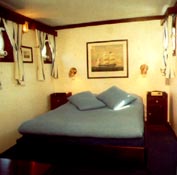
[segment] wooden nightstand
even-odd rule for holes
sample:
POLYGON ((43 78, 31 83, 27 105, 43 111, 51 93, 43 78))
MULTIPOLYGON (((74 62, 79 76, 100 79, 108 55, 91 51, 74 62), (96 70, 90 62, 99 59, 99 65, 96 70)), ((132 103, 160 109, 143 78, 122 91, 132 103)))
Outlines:
POLYGON ((166 124, 167 122, 167 102, 168 97, 166 92, 163 92, 157 91, 157 94, 155 90, 154 92, 148 92, 147 95, 147 122, 150 124, 166 124))
POLYGON ((50 95, 51 110, 56 108, 66 103, 68 100, 67 98, 72 95, 71 91, 70 93, 64 93, 58 92, 60 93, 54 93, 50 95))

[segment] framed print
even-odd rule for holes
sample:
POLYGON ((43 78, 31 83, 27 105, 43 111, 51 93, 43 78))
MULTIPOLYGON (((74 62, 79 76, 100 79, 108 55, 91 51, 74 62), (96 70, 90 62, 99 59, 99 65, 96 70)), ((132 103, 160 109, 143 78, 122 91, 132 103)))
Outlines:
POLYGON ((128 40, 112 40, 108 41, 103 41, 87 42, 87 77, 90 78, 127 78, 128 76, 128 40))
POLYGON ((33 58, 32 47, 22 46, 21 45, 22 52, 23 62, 26 63, 32 63, 33 62, 33 58))

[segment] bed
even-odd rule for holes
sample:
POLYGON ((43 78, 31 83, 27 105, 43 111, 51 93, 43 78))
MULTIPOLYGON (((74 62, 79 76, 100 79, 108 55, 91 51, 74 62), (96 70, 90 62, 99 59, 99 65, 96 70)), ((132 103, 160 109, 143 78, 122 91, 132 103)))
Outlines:
MULTIPOLYGON (((120 157, 124 151, 126 155, 130 155, 134 158, 138 155, 143 161, 145 157, 144 130, 144 106, 141 97, 134 94, 130 94, 115 86, 113 86, 96 95, 89 91, 80 92, 68 98, 68 102, 65 104, 57 108, 35 118, 24 122, 21 124, 18 130, 22 136, 17 142, 22 147, 26 147, 36 149, 39 153, 39 150, 43 152, 50 152, 49 155, 56 155, 56 153, 61 147, 70 150, 70 148, 85 148, 91 148, 102 154, 105 150, 110 153, 110 150, 120 157), (45 146, 48 150, 43 150, 45 146)), ((61 150, 59 154, 61 154, 61 150)))

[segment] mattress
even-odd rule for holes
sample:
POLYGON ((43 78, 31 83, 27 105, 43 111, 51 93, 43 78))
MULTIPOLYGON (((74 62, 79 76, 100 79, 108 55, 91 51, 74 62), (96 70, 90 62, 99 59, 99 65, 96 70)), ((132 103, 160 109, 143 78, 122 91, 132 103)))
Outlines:
POLYGON ((144 131, 144 108, 143 103, 141 97, 137 96, 136 100, 129 104, 117 110, 113 110, 106 106, 101 108, 89 110, 83 110, 85 111, 80 110, 75 106, 69 102, 57 108, 39 116, 33 119, 26 121, 19 126, 19 132, 23 135, 30 135, 53 136, 85 137, 98 138, 130 138, 139 138, 143 137, 144 131))

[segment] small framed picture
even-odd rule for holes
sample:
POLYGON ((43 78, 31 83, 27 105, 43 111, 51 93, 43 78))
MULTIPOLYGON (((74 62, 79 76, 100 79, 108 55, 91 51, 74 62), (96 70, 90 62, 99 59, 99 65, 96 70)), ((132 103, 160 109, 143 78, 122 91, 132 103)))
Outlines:
POLYGON ((32 47, 22 46, 21 45, 22 52, 23 62, 26 63, 33 63, 33 56, 32 47))

